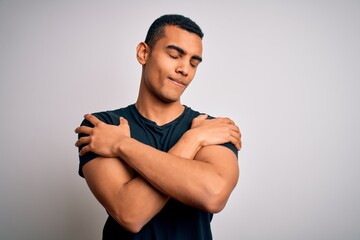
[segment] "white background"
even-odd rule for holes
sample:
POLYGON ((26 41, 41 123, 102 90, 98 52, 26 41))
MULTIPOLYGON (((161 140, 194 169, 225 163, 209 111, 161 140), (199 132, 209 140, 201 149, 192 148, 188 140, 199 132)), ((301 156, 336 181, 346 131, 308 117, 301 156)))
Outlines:
POLYGON ((240 180, 225 209, 214 217, 213 226, 214 239, 260 239, 360 239, 360 162, 360 1, 327 1, 222 1, 216 4, 205 1, 100 1, 52 1, 0 0, 0 105, 1 109, 0 140, 1 163, 0 172, 0 239, 8 240, 26 239, 37 240, 100 239, 106 214, 89 191, 83 179, 77 175, 78 161, 74 130, 80 123, 84 113, 113 109, 133 103, 136 99, 141 69, 135 58, 135 46, 145 38, 146 31, 154 19, 166 13, 179 13, 190 17, 200 25, 204 32, 204 59, 192 84, 183 97, 183 103, 197 110, 217 116, 230 116, 242 128, 244 148, 239 154, 241 170, 240 180))

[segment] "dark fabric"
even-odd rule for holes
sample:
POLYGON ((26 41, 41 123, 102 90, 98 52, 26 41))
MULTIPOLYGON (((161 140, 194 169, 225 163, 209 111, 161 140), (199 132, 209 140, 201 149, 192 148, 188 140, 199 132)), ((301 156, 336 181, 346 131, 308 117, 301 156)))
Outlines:
MULTIPOLYGON (((109 215, 104 227, 103 236, 103 240, 133 239, 150 240, 152 239, 177 240, 207 240, 212 239, 210 224, 212 218, 212 214, 200 210, 183 204, 175 200, 171 199, 157 215, 149 222, 145 225, 139 233, 135 234, 129 233, 109 215)), ((130 127, 131 137, 143 143, 165 152, 169 150, 191 126, 191 121, 201 113, 185 106, 185 110, 177 119, 162 126, 160 126, 142 116, 137 110, 134 104, 125 108, 93 114, 102 121, 109 124, 119 125, 119 117, 121 116, 128 120, 130 127)), ((98 156, 92 152, 80 157, 79 171, 79 175, 83 177, 82 166, 98 156)), ((223 145, 232 150, 237 156, 237 150, 234 145, 228 143, 223 145)), ((80 125, 91 126, 89 122, 85 120, 80 125)))

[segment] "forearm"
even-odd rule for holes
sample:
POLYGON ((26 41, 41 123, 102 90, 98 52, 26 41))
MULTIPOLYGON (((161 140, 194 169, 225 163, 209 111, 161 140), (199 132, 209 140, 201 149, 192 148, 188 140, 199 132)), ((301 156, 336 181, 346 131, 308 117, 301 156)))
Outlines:
POLYGON ((168 201, 169 197, 164 194, 160 192, 152 186, 145 180, 139 175, 123 185, 116 194, 114 198, 114 207, 112 210, 111 215, 123 226, 132 232, 137 232, 158 213, 159 213, 166 203, 168 201))
MULTIPOLYGON (((115 205, 111 214, 120 223, 131 231, 135 232, 139 230, 159 212, 160 212, 168 200, 169 197, 152 186, 141 176, 137 176, 123 185, 116 194, 115 201, 114 200, 115 205)), ((194 142, 185 144, 186 141, 179 140, 169 151, 170 154, 185 158, 193 158, 197 152, 198 148, 194 142)))
POLYGON ((214 166, 206 162, 200 161, 191 161, 199 148, 199 144, 194 142, 180 139, 178 146, 182 147, 174 150, 181 151, 185 149, 192 149, 188 152, 185 151, 181 157, 177 156, 171 151, 168 153, 162 152, 151 147, 143 144, 133 139, 128 138, 121 144, 119 153, 121 157, 125 161, 148 181, 153 186, 172 198, 174 198, 188 205, 203 209, 208 211, 212 209, 212 200, 219 195, 225 184, 224 180, 214 166))
POLYGON ((179 157, 191 160, 193 160, 198 151, 201 147, 200 143, 198 139, 191 131, 187 131, 179 140, 168 152, 168 153, 173 155, 179 157))
POLYGON ((206 120, 199 117, 193 120, 192 128, 184 134, 174 147, 167 153, 155 149, 130 138, 130 130, 127 121, 121 117, 119 126, 108 125, 103 123, 94 116, 88 114, 85 118, 93 124, 94 128, 82 126, 76 129, 76 133, 88 135, 78 139, 75 145, 82 148, 79 153, 81 157, 88 152, 93 152, 103 157, 98 161, 92 160, 83 167, 89 170, 83 172, 90 186, 94 189, 95 194, 107 208, 112 209, 115 216, 119 215, 123 211, 130 211, 129 216, 135 216, 131 212, 137 213, 135 208, 147 207, 149 211, 143 211, 149 214, 143 219, 150 219, 165 205, 168 196, 178 200, 186 204, 210 211, 216 211, 220 207, 212 208, 214 199, 219 199, 217 206, 223 206, 237 181, 238 169, 236 155, 230 150, 217 144, 229 142, 239 145, 240 133, 237 128, 229 120, 223 119, 206 120), (146 197, 135 204, 129 203, 130 208, 120 202, 134 201, 135 197, 139 196, 138 192, 143 192, 154 199, 149 205, 146 197), (145 179, 139 178, 134 179, 131 168, 136 171, 145 179), (117 199, 128 197, 119 201, 117 199), (197 161, 192 161, 195 157, 197 161))

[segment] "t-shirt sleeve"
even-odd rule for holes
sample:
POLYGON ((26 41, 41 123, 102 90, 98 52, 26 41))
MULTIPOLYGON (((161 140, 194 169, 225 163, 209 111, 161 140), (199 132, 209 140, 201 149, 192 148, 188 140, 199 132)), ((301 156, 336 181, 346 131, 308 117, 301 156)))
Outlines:
MULTIPOLYGON (((98 155, 92 152, 89 152, 82 156, 79 155, 79 167, 78 172, 81 177, 84 177, 82 170, 82 167, 88 162, 97 157, 98 157, 98 155)), ((93 126, 90 122, 85 119, 84 119, 81 124, 81 126, 84 126, 93 127, 93 126)), ((85 134, 78 134, 78 139, 81 137, 86 136, 85 134)), ((79 153, 83 146, 80 146, 78 149, 78 151, 79 153)))
MULTIPOLYGON (((237 158, 238 158, 238 151, 236 147, 231 142, 227 142, 229 143, 219 144, 228 148, 232 151, 233 151, 237 158)), ((206 119, 215 119, 215 117, 208 115, 208 118, 206 119)))
POLYGON ((232 143, 228 142, 229 143, 221 144, 224 146, 228 148, 232 151, 233 151, 237 158, 238 158, 238 150, 237 149, 232 143))
MULTIPOLYGON (((99 156, 99 155, 96 154, 92 152, 89 152, 82 156, 79 155, 79 165, 78 174, 82 177, 84 177, 82 170, 82 168, 85 164, 99 156)), ((93 115, 97 117, 100 120, 106 123, 110 124, 114 124, 112 119, 109 113, 105 112, 100 112, 102 113, 93 113, 93 115)), ((81 124, 81 126, 84 126, 93 127, 93 126, 90 122, 85 119, 84 119, 81 124)), ((84 134, 78 134, 78 138, 79 138, 86 135, 84 134)), ((78 147, 78 151, 80 151, 81 150, 83 146, 78 147)))

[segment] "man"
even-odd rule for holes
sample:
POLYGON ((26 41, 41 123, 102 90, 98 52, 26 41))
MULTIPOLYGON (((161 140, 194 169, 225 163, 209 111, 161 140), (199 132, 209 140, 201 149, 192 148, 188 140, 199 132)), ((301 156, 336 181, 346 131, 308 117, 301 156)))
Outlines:
POLYGON ((103 232, 103 239, 187 239, 212 239, 210 224, 212 214, 222 210, 237 182, 239 174, 237 159, 237 152, 241 146, 241 135, 238 127, 229 118, 212 118, 191 109, 180 102, 180 97, 193 78, 202 59, 202 32, 198 25, 188 18, 178 15, 164 15, 156 20, 150 27, 145 42, 141 42, 137 47, 137 58, 142 67, 142 72, 139 93, 136 103, 116 110, 86 115, 82 125, 74 131, 80 135, 75 145, 79 148, 80 161, 79 174, 85 178, 90 189, 109 214, 103 232))

